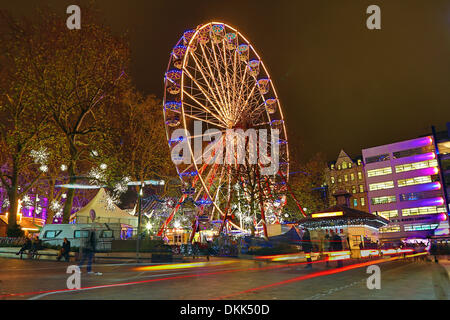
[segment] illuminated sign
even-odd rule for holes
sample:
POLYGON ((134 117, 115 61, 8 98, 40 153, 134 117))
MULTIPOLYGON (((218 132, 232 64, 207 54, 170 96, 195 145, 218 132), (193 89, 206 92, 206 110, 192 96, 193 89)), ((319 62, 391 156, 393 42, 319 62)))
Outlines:
POLYGON ((341 211, 337 212, 332 212, 320 213, 312 214, 311 217, 314 218, 330 217, 339 216, 343 216, 343 212, 341 211))

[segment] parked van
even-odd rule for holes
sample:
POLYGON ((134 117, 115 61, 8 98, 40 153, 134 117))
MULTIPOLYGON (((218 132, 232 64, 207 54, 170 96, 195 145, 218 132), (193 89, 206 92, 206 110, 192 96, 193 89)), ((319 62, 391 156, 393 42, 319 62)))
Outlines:
POLYGON ((88 238, 91 232, 95 230, 96 242, 96 251, 111 251, 111 246, 112 240, 121 239, 121 223, 114 224, 98 223, 91 223, 89 224, 48 224, 43 227, 40 232, 40 238, 43 242, 43 244, 56 245, 62 245, 64 237, 70 241, 72 247, 80 247, 88 238))

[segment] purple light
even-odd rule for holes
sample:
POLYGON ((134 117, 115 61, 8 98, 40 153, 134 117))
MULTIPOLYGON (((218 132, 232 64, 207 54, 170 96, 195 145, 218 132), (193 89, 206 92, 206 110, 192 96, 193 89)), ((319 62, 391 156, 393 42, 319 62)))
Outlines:
POLYGON ((431 136, 428 136, 421 139, 415 141, 414 146, 420 147, 424 146, 428 146, 432 144, 433 142, 433 140, 431 136))
POLYGON ((431 153, 422 154, 411 157, 411 160, 415 162, 426 161, 428 160, 432 160, 436 158, 436 156, 434 152, 429 152, 431 153))
POLYGON ((442 197, 438 197, 438 198, 427 199, 420 202, 422 206, 431 206, 442 205, 444 203, 444 199, 442 197))
POLYGON ((438 173, 438 168, 436 167, 429 167, 431 168, 422 169, 419 174, 422 175, 434 175, 438 173))
POLYGON ((430 183, 424 184, 418 187, 418 190, 421 191, 438 190, 440 190, 442 186, 440 182, 434 182, 430 183))

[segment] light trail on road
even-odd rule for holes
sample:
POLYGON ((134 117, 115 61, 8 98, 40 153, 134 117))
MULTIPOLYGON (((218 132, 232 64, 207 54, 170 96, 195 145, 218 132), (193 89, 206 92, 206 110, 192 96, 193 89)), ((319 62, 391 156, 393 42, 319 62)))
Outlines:
MULTIPOLYGON (((154 279, 129 282, 110 284, 86 287, 83 287, 79 289, 67 289, 51 290, 31 292, 6 294, 0 295, 1 298, 24 296, 34 295, 53 294, 71 292, 78 292, 88 290, 126 286, 157 282, 162 281, 199 277, 222 274, 226 274, 238 272, 262 271, 286 268, 294 266, 304 265, 324 262, 327 260, 318 260, 320 261, 307 262, 291 263, 264 267, 244 268, 227 270, 223 271, 205 272, 169 277, 154 279)), ((341 272, 362 267, 380 262, 386 262, 401 259, 401 257, 394 257, 386 259, 381 259, 364 263, 356 264, 351 265, 337 269, 318 272, 275 283, 253 288, 217 298, 215 299, 223 299, 232 296, 242 294, 248 292, 260 290, 267 288, 307 279, 341 272)), ((170 274, 155 274, 156 277, 170 274)), ((415 256, 417 255, 412 255, 407 257, 415 256)))
MULTIPOLYGON (((241 291, 226 295, 214 299, 219 300, 251 292, 262 290, 269 288, 283 285, 295 282, 304 280, 338 273, 367 266, 375 264, 398 260, 403 258, 401 256, 397 256, 386 259, 380 259, 363 263, 354 264, 332 270, 321 271, 301 276, 286 280, 265 285, 241 291)), ((405 258, 409 258, 427 254, 427 252, 423 253, 419 253, 410 255, 406 255, 405 258)))
MULTIPOLYGON (((188 278, 222 274, 238 272, 251 271, 261 271, 284 268, 295 266, 308 264, 308 262, 302 262, 298 263, 294 263, 279 265, 263 267, 248 268, 240 269, 234 269, 222 271, 199 273, 192 274, 181 276, 168 277, 164 278, 129 282, 112 284, 102 285, 87 287, 83 287, 79 289, 65 289, 31 292, 19 293, 15 293, 0 295, 0 298, 23 296, 33 295, 52 294, 70 292, 75 292, 87 290, 107 288, 141 284, 155 282, 159 281, 176 280, 184 278, 188 278)), ((324 262, 324 260, 311 262, 314 263, 324 262)), ((160 276, 160 274, 156 274, 153 276, 160 276)))
POLYGON ((145 271, 166 270, 178 269, 191 268, 197 268, 213 266, 224 265, 238 262, 239 261, 231 260, 225 260, 225 261, 203 262, 184 263, 174 264, 159 265, 153 266, 146 266, 138 267, 133 270, 137 271, 145 271))

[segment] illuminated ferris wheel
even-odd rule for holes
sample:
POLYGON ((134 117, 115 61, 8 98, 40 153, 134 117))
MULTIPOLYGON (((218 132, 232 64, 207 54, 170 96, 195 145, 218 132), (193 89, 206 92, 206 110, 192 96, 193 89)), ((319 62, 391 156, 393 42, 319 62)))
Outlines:
MULTIPOLYGON (((286 186, 289 173, 289 156, 287 135, 280 103, 271 78, 262 60, 248 40, 234 28, 223 23, 212 22, 198 26, 196 29, 186 31, 173 48, 165 75, 164 114, 168 143, 173 155, 173 150, 182 143, 188 144, 188 154, 176 154, 182 159, 189 158, 189 161, 176 161, 176 167, 183 185, 183 195, 157 234, 161 235, 175 217, 181 203, 189 198, 198 206, 197 220, 208 222, 210 227, 216 226, 221 230, 245 232, 252 230, 262 235, 267 235, 266 225, 279 222, 282 209, 286 201, 286 186), (221 143, 225 150, 227 130, 239 130, 252 129, 259 132, 264 128, 268 134, 267 143, 267 156, 263 160, 259 155, 256 162, 251 163, 248 156, 241 162, 224 150, 219 152, 207 148, 214 143, 221 143), (277 170, 269 175, 261 175, 261 169, 272 155, 270 151, 275 145, 278 152, 277 170), (207 161, 207 157, 217 157, 218 153, 229 156, 227 162, 207 161), (201 153, 196 152, 194 139, 200 139, 201 153), (223 136, 211 138, 211 132, 221 132, 223 136), (185 135, 177 135, 180 129, 184 130, 185 135), (273 141, 274 133, 276 129, 277 139, 273 141)), ((243 144, 233 140, 236 145, 234 150, 248 149, 248 137, 243 144)), ((195 233, 198 223, 193 225, 195 233)))

